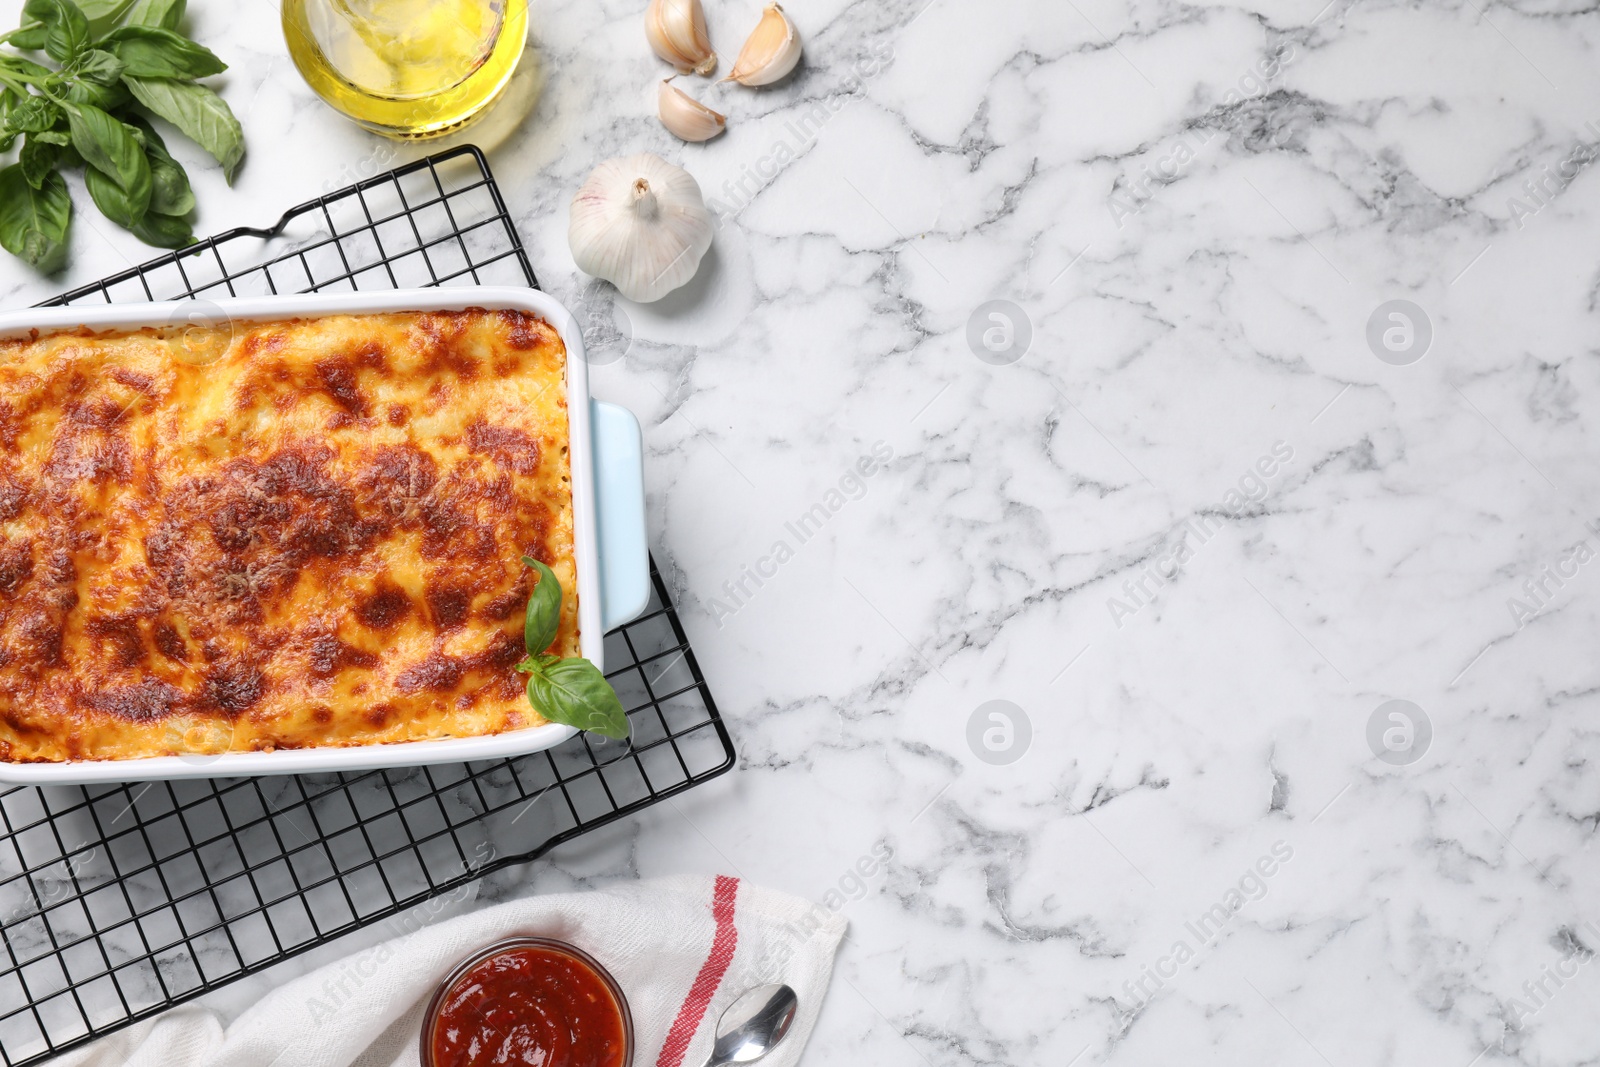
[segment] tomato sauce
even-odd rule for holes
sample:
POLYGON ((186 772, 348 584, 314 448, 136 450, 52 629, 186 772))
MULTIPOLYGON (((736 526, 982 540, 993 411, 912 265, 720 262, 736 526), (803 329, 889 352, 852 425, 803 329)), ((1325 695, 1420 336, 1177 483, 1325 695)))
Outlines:
POLYGON ((443 995, 431 1033, 424 1036, 431 1046, 433 1067, 623 1067, 627 1041, 622 1013, 606 981, 582 960, 550 947, 526 946, 512 948, 483 960, 458 978, 443 995))

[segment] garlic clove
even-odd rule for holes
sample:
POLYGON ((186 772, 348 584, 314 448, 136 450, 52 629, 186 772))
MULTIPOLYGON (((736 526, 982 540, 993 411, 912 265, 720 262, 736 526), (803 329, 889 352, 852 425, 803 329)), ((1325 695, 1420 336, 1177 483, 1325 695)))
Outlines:
POLYGON ((658 113, 661 121, 667 129, 682 140, 690 142, 701 142, 706 141, 722 133, 726 127, 726 117, 694 99, 675 86, 668 79, 662 81, 658 93, 658 113))
POLYGON ((650 45, 657 55, 683 73, 692 72, 708 76, 717 66, 717 57, 710 44, 701 0, 651 0, 646 15, 646 32, 650 45))
POLYGON ((643 303, 655 301, 691 280, 712 241, 713 222, 696 181, 687 172, 648 152, 630 157, 610 160, 597 166, 574 197, 570 207, 569 244, 577 267, 586 273, 612 282, 625 297, 643 303))
POLYGON ((801 55, 801 43, 795 27, 778 3, 770 3, 764 11, 761 21, 745 42, 731 72, 723 81, 732 80, 751 87, 767 85, 780 80, 794 69, 801 55))

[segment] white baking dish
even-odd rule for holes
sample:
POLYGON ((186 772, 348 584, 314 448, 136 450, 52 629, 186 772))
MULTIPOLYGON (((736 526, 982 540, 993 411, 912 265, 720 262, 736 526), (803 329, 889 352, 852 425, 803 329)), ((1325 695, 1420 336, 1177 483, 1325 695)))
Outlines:
MULTIPOLYGON (((189 323, 211 325, 352 313, 459 310, 470 307, 523 310, 536 314, 557 330, 567 348, 567 391, 581 654, 603 668, 603 633, 639 615, 650 592, 643 514, 642 451, 638 423, 626 409, 590 400, 582 334, 573 316, 557 301, 540 291, 512 286, 309 295, 40 309, 0 314, 0 338, 86 327, 98 331, 135 329, 189 323)), ((374 745, 57 763, 0 763, 0 782, 35 785, 366 770, 385 767, 500 759, 550 748, 575 734, 573 727, 551 724, 488 736, 374 745)))

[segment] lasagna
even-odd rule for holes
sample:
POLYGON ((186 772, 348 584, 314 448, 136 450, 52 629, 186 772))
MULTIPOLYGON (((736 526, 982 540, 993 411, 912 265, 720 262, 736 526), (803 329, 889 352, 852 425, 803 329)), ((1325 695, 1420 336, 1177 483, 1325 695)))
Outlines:
POLYGON ((524 311, 373 314, 110 333, 81 331, 0 341, 0 760, 36 762, 371 744, 483 735, 540 724, 514 668, 523 655, 523 614, 535 577, 519 560, 526 554, 550 565, 566 593, 553 655, 578 654, 564 345, 552 326, 524 311))

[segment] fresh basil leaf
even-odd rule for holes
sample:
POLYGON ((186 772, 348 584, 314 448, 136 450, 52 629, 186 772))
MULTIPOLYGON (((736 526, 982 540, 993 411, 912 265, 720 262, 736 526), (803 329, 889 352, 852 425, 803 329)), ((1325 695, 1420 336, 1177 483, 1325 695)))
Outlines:
POLYGON ((10 128, 8 122, 10 116, 20 102, 20 97, 8 87, 0 88, 0 152, 7 151, 15 141, 16 135, 15 131, 10 128))
POLYGON ((195 210, 196 201, 185 171, 180 164, 168 157, 160 160, 152 153, 150 160, 152 179, 152 196, 150 206, 152 212, 163 215, 184 216, 195 210))
POLYGON ((92 199, 103 215, 123 228, 132 229, 148 211, 148 200, 143 206, 143 210, 138 210, 134 202, 116 180, 91 164, 84 171, 85 185, 92 199))
POLYGON ((190 83, 141 78, 126 74, 123 80, 138 101, 155 114, 171 122, 220 162, 226 179, 231 183, 244 154, 244 142, 240 124, 222 98, 206 87, 190 83))
POLYGON ((529 674, 527 690, 530 703, 547 720, 570 725, 611 738, 626 738, 629 732, 629 720, 616 694, 599 669, 586 658, 573 657, 563 659, 529 674))
POLYGON ((131 103, 131 95, 121 83, 115 83, 108 85, 86 80, 73 80, 66 85, 64 95, 70 103, 90 105, 107 112, 120 109, 131 103))
POLYGON ((31 136, 24 140, 23 146, 19 153, 18 163, 28 184, 35 190, 41 190, 48 176, 56 170, 56 157, 60 147, 40 141, 31 136))
POLYGON ((29 184, 36 190, 42 189, 50 174, 58 169, 81 164, 81 159, 76 151, 69 146, 64 146, 48 139, 46 134, 28 134, 17 159, 29 184))
POLYGON ((148 209, 152 194, 152 177, 147 157, 132 128, 104 111, 91 105, 80 105, 68 114, 73 146, 90 166, 114 181, 125 196, 125 221, 108 210, 107 215, 125 226, 135 225, 148 209))
POLYGON ((85 185, 96 205, 107 218, 133 233, 146 243, 154 246, 172 249, 184 247, 194 242, 191 225, 184 219, 147 210, 136 214, 128 196, 114 180, 92 166, 84 170, 85 185))
POLYGON ((150 211, 130 230, 148 245, 169 249, 179 249, 195 243, 191 225, 186 219, 150 211))
POLYGON ((44 25, 25 17, 22 28, 11 35, 8 43, 21 50, 35 51, 44 47, 48 31, 44 25))
POLYGON ((100 48, 94 48, 84 53, 74 64, 73 71, 79 77, 106 86, 114 84, 119 80, 125 68, 121 60, 113 53, 100 48))
POLYGON ((154 26, 171 30, 176 30, 185 12, 187 0, 136 0, 128 18, 128 23, 134 25, 154 26))
POLYGON ((29 134, 29 139, 59 146, 71 146, 71 135, 67 130, 53 129, 45 131, 40 131, 29 134))
POLYGON ((58 105, 44 97, 30 95, 16 106, 5 119, 5 127, 10 131, 33 133, 49 130, 59 122, 62 113, 58 105))
POLYGON ((24 6, 25 20, 31 19, 44 27, 43 49, 57 62, 67 63, 87 47, 90 39, 88 21, 81 9, 71 0, 27 0, 24 6))
POLYGON ((129 121, 137 133, 142 135, 152 175, 152 193, 150 208, 151 213, 173 216, 185 216, 195 209, 196 202, 185 170, 168 152, 162 139, 151 125, 136 115, 129 121))
POLYGON ((529 656, 537 657, 545 652, 556 638, 561 617, 562 591, 558 581, 548 566, 525 555, 521 560, 538 574, 538 581, 528 601, 525 619, 525 647, 529 656))
POLYGON ((98 39, 118 24, 133 5, 134 0, 79 0, 79 6, 88 21, 91 39, 98 39))
POLYGON ((49 175, 41 189, 33 189, 18 163, 0 170, 0 245, 41 271, 49 273, 63 266, 66 248, 66 238, 71 216, 71 202, 65 182, 57 172, 49 175))
POLYGON ((21 56, 7 53, 0 53, 0 67, 31 80, 41 80, 52 76, 55 72, 47 67, 21 56))
POLYGON ((115 179, 91 165, 85 167, 83 174, 85 185, 93 201, 103 215, 125 229, 131 229, 143 215, 135 211, 135 206, 115 179))
POLYGON ((141 25, 129 25, 112 31, 101 43, 112 50, 125 66, 126 74, 144 78, 188 80, 210 76, 225 71, 228 66, 208 49, 168 29, 141 25))

